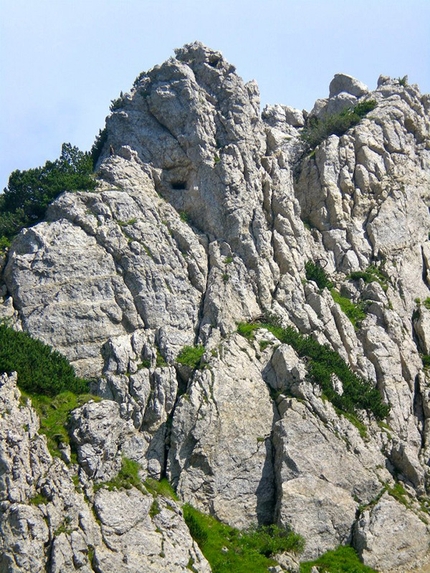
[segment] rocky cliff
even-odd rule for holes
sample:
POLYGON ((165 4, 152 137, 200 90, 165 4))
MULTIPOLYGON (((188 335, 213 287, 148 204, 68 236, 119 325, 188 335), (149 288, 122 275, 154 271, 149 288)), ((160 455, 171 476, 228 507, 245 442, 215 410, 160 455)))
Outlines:
POLYGON ((104 399, 74 409, 68 427, 78 464, 51 457, 31 403, 20 400, 13 374, 1 379, 1 572, 12 572, 211 571, 184 522, 180 503, 159 495, 155 512, 151 493, 135 487, 128 490, 100 487, 118 474, 124 456, 140 464, 141 479, 167 477, 183 501, 237 528, 272 523, 293 528, 307 540, 302 559, 311 559, 342 544, 352 544, 364 563, 380 571, 411 570, 427 559, 430 540, 430 376, 425 366, 430 350, 430 97, 405 81, 380 76, 375 92, 349 76, 337 74, 331 83, 329 99, 318 100, 310 114, 279 104, 260 109, 256 82, 245 84, 221 54, 196 43, 177 50, 175 57, 139 76, 130 91, 114 102, 96 170, 97 190, 61 194, 49 207, 45 221, 18 234, 7 256, 2 273, 2 317, 65 354, 80 375, 93 378, 93 392, 104 399), (303 131, 368 101, 373 109, 342 134, 329 134, 311 149, 304 141, 303 131), (347 385, 353 384, 372 400, 352 402, 347 385), (188 346, 199 352, 193 364, 182 358, 188 346))

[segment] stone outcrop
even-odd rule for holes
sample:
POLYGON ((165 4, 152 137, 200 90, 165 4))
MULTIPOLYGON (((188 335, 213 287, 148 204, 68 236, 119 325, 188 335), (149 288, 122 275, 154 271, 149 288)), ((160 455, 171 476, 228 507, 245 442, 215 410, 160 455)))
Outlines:
MULTIPOLYGON (((20 571, 31 573, 49 571, 53 573, 70 573, 77 570, 86 573, 97 571, 104 573, 115 571, 122 573, 140 570, 155 572, 166 570, 186 573, 190 561, 197 572, 210 573, 210 567, 191 537, 179 507, 173 500, 159 496, 155 498, 150 494, 133 488, 119 491, 102 486, 95 494, 86 488, 86 496, 82 491, 86 481, 80 482, 76 466, 68 466, 58 458, 53 458, 48 450, 45 437, 39 434, 39 420, 29 401, 23 406, 16 384, 16 376, 2 375, 0 379, 0 412, 1 462, 0 572, 20 571), (150 511, 155 502, 157 511, 150 511)), ((93 430, 100 434, 103 428, 93 426, 93 430)), ((88 466, 83 461, 82 468, 86 470, 88 466)))
MULTIPOLYGON (((244 83, 221 54, 195 42, 177 51, 175 57, 139 76, 130 91, 114 103, 96 168, 97 190, 62 194, 49 206, 45 221, 21 232, 11 245, 2 274, 2 317, 65 354, 80 375, 92 378, 92 391, 103 400, 90 402, 71 412, 69 430, 77 465, 51 458, 32 406, 19 404, 15 378, 4 377, 0 393, 4 407, 0 480, 2 495, 2 553, 0 571, 160 571, 211 570, 184 524, 179 502, 157 497, 157 511, 151 511, 153 496, 136 488, 111 491, 102 485, 117 476, 124 456, 141 464, 141 479, 167 476, 182 500, 239 528, 271 523, 293 528, 306 538, 305 560, 343 543, 353 544, 364 563, 383 571, 415 566, 426 558, 429 541, 430 378, 428 374, 430 261, 430 97, 405 81, 381 77, 374 92, 347 74, 337 74, 330 85, 328 98, 318 101, 310 113, 279 105, 268 106, 260 113, 257 83, 244 83), (356 375, 371 382, 391 411, 383 421, 364 409, 349 413, 333 406, 316 383, 308 357, 279 339, 263 325, 273 319, 279 326, 290 327, 337 352, 356 375), (342 135, 331 134, 313 149, 307 148, 300 133, 335 114, 370 100, 375 108, 342 135), (319 286, 305 271, 309 260, 324 270, 339 295, 319 286), (199 364, 183 363, 181 349, 199 344, 205 347, 199 364), (237 323, 259 322, 261 327, 247 339, 237 332, 237 323), (30 503, 42 494, 48 503, 30 503), (403 486, 402 503, 394 494, 403 486)), ((341 380, 333 374, 329 382, 338 396, 346 392, 341 380)))

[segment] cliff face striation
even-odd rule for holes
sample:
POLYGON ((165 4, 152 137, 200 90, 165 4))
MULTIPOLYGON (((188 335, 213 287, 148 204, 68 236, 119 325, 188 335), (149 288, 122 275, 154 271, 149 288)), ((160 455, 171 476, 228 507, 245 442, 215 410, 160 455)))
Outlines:
POLYGON ((180 502, 140 490, 99 487, 119 474, 124 456, 140 464, 142 479, 167 477, 181 500, 238 528, 271 523, 292 528, 307 540, 302 559, 311 559, 342 544, 352 544, 364 563, 380 571, 409 570, 425 561, 430 541, 430 377, 423 363, 430 352, 430 97, 407 83, 381 76, 375 92, 348 76, 337 74, 330 85, 330 98, 318 100, 310 114, 282 105, 266 106, 261 115, 256 82, 245 84, 220 53, 195 43, 176 51, 176 57, 139 76, 130 92, 114 102, 97 165, 97 190, 62 194, 50 205, 45 221, 21 232, 13 243, 2 270, 3 318, 65 354, 80 375, 93 378, 93 392, 104 400, 90 402, 73 411, 68 425, 77 465, 51 457, 31 403, 20 401, 15 376, 4 375, 0 383, 1 572, 177 572, 211 570, 184 522, 180 502), (362 108, 368 111, 344 129, 332 128, 312 144, 311 133, 362 108), (194 362, 184 358, 188 346, 199 354, 194 362))

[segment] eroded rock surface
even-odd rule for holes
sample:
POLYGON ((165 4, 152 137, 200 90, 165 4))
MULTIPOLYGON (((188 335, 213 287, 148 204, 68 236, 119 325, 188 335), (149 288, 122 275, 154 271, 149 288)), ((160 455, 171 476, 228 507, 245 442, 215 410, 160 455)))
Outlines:
MULTIPOLYGON (((6 426, 1 465, 3 570, 42 571, 44 558, 53 571, 109 571, 112 563, 118 571, 185 571, 191 558, 197 571, 209 568, 188 534, 177 505, 163 500, 156 516, 149 515, 152 498, 137 490, 94 492, 93 486, 116 477, 123 455, 140 463, 142 478, 169 476, 181 499, 239 528, 272 522, 297 529, 306 539, 305 558, 312 558, 342 543, 353 543, 365 563, 386 571, 423 560, 429 544, 430 381, 428 371, 430 280, 430 97, 406 82, 381 77, 374 92, 347 74, 336 74, 328 98, 318 101, 310 114, 282 105, 267 106, 260 115, 257 83, 245 84, 221 54, 196 42, 176 51, 176 56, 138 77, 131 91, 117 101, 106 123, 106 138, 97 163, 98 189, 60 195, 49 207, 45 221, 21 232, 12 244, 2 271, 2 317, 64 353, 80 374, 93 378, 92 390, 104 400, 86 404, 71 414, 70 433, 78 458, 81 485, 87 490, 97 521, 63 461, 51 459, 32 409, 13 403, 16 426, 6 426), (308 359, 263 327, 266 320, 291 327, 336 351, 355 373, 372 384, 391 410, 384 421, 361 409, 352 416, 332 406, 311 374, 308 359), (370 100, 374 109, 342 135, 329 134, 315 149, 307 149, 300 134, 314 123, 370 100), (305 271, 309 260, 324 270, 338 294, 318 285, 305 271), (204 345, 200 363, 177 361, 184 346, 204 345), (263 324, 246 338, 237 334, 237 324, 255 321, 263 324), (406 509, 392 495, 397 482, 406 486, 406 509), (31 505, 28 501, 45 487, 48 504, 31 505), (72 521, 61 527, 65 515, 72 521), (406 530, 417 531, 414 540, 406 530)), ((6 402, 18 391, 9 381, 1 386, 6 402)), ((345 392, 341 379, 331 375, 330 384, 339 396, 345 392)))
MULTIPOLYGON (((70 573, 74 571, 110 573, 116 571, 123 573, 140 570, 158 572, 163 570, 186 573, 190 561, 197 572, 209 573, 211 569, 193 540, 183 519, 181 510, 174 501, 160 496, 156 497, 133 488, 125 490, 112 490, 101 487, 94 496, 91 487, 83 494, 81 488, 88 484, 87 480, 79 481, 76 466, 68 466, 58 458, 53 458, 47 448, 45 436, 39 434, 39 420, 29 401, 23 406, 16 384, 16 376, 1 375, 0 380, 0 464, 1 509, 0 524, 0 572, 29 572, 70 573)), ((84 470, 89 466, 86 459, 82 465, 84 470)), ((103 403, 106 411, 110 404, 107 400, 103 403)), ((95 431, 100 434, 103 427, 98 427, 95 431)))

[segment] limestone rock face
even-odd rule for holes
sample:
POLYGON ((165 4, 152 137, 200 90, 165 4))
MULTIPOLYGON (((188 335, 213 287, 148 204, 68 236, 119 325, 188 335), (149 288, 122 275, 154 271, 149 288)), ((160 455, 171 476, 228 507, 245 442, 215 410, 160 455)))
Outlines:
POLYGON ((266 385, 245 340, 236 333, 228 341, 221 344, 217 351, 218 356, 210 359, 205 370, 194 375, 186 395, 179 402, 174 413, 169 459, 168 474, 180 495, 202 510, 209 510, 224 521, 241 528, 248 527, 256 523, 272 523, 274 515, 275 487, 272 461, 273 449, 270 437, 273 423, 277 416, 266 385))
MULTIPOLYGON (((102 487, 95 495, 87 488, 85 497, 81 490, 89 480, 79 481, 76 466, 67 467, 59 458, 53 458, 47 448, 45 436, 39 434, 38 418, 30 403, 21 405, 16 375, 0 377, 1 496, 0 537, 0 571, 70 573, 77 570, 87 573, 94 571, 109 573, 114 570, 123 573, 140 570, 157 572, 164 571, 186 572, 191 561, 195 570, 204 573, 209 573, 211 569, 190 535, 179 508, 174 501, 159 496, 155 499, 148 493, 143 493, 134 488, 120 491, 102 487), (156 511, 151 511, 152 504, 156 504, 156 511)), ((87 470, 91 459, 89 455, 82 461, 82 469, 87 470)), ((114 408, 117 404, 104 401, 104 409, 114 408)), ((96 431, 104 433, 100 425, 96 431)))
POLYGON ((421 562, 427 553, 428 543, 428 534, 426 526, 410 509, 406 508, 389 495, 385 494, 371 510, 365 511, 361 519, 357 522, 354 534, 354 543, 363 559, 365 564, 378 570, 388 570, 407 565, 411 568, 421 562), (391 552, 387 553, 386 547, 387 543, 391 548, 391 552))
MULTIPOLYGON (((405 81, 381 77, 374 92, 346 74, 337 74, 330 85, 328 99, 318 100, 310 113, 279 104, 267 106, 260 115, 257 83, 244 83, 221 54, 196 42, 176 51, 175 57, 139 76, 130 91, 113 103, 96 168, 97 189, 61 194, 48 208, 46 220, 18 234, 1 266, 1 317, 65 354, 80 375, 90 377, 92 392, 101 397, 71 412, 68 428, 74 454, 62 452, 67 464, 49 454, 33 408, 19 404, 15 378, 3 376, 0 391, 4 414, 1 419, 0 490, 2 495, 0 571, 162 571, 211 570, 185 526, 179 505, 185 501, 239 528, 270 523, 293 528, 306 538, 305 560, 346 542, 353 545, 367 564, 390 572, 423 560, 429 544, 430 442, 429 314, 430 265, 430 98, 405 81), (116 478, 125 457, 139 463, 141 479, 168 477, 181 499, 177 503, 134 488, 109 491, 103 484, 116 478), (352 372, 375 388, 390 413, 383 419, 349 401, 348 383, 332 371, 325 376, 330 361, 346 363, 352 372), (330 134, 312 150, 300 135, 335 114, 370 100, 374 109, 341 135, 330 134), (289 343, 281 326, 336 351, 338 358, 320 358, 317 369, 310 354, 289 343), (332 283, 324 289, 310 262, 332 283)), ((279 557, 280 567, 292 559, 279 557)))

